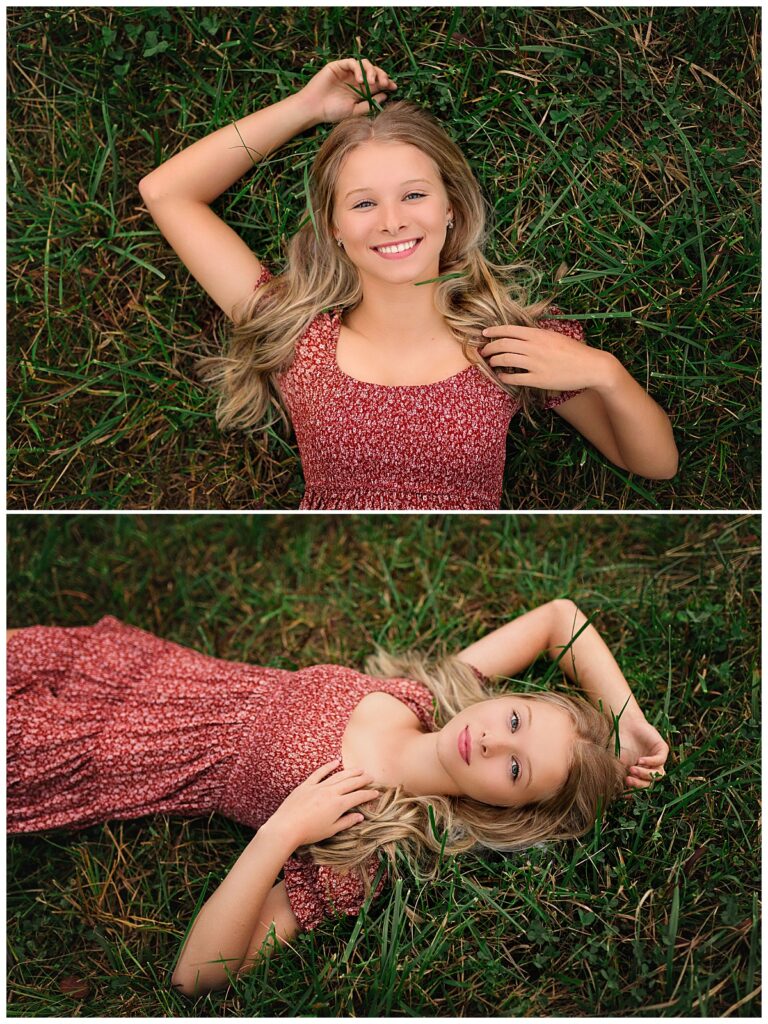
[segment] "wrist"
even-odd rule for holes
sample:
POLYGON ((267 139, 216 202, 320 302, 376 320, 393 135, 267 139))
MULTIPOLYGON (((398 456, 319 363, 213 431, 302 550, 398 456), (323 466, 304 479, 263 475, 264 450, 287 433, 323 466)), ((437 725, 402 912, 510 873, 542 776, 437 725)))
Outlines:
MULTIPOLYGON (((635 726, 644 725, 647 721, 634 696, 631 696, 621 715, 619 723, 620 729, 623 728, 629 730, 635 726)), ((617 714, 622 709, 617 709, 617 714)))
POLYGON ((298 114, 301 124, 301 126, 298 133, 308 130, 318 125, 323 122, 322 114, 307 96, 302 88, 287 98, 291 103, 298 114))
POLYGON ((270 843, 270 847, 279 849, 284 855, 284 859, 288 859, 302 843, 302 839, 297 833, 296 829, 288 822, 280 818, 277 812, 258 829, 257 836, 261 837, 262 841, 270 843))

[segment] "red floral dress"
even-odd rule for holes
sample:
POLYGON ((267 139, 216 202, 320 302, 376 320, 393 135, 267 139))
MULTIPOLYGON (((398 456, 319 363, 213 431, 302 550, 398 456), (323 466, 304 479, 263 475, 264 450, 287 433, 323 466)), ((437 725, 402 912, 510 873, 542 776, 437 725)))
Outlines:
MULTIPOLYGON (((317 768, 340 755, 343 732, 355 707, 366 694, 380 690, 396 697, 414 712, 425 732, 433 729, 433 697, 423 685, 406 679, 377 679, 338 665, 318 665, 295 672, 232 662, 201 654, 106 616, 91 627, 34 626, 12 634, 7 645, 7 827, 11 834, 58 828, 81 828, 114 819, 134 819, 154 812, 191 816, 217 812, 256 830, 277 809, 288 794, 317 768)), ((293 856, 284 866, 284 880, 291 907, 302 928, 310 930, 331 913, 357 914, 364 899, 361 877, 341 874, 293 856)), ((372 880, 378 865, 374 858, 367 867, 372 880)))
MULTIPOLYGON (((335 357, 343 310, 316 315, 297 342, 292 364, 277 377, 296 435, 306 483, 301 509, 497 509, 501 501, 507 436, 511 419, 519 410, 521 404, 496 386, 474 365, 446 379, 427 385, 388 386, 359 381, 342 372, 335 357)), ((583 327, 576 321, 540 320, 540 326, 583 340, 583 327)), ((579 392, 569 390, 547 400, 546 408, 554 408, 579 392)), ((274 275, 265 267, 255 287, 265 284, 274 275)))

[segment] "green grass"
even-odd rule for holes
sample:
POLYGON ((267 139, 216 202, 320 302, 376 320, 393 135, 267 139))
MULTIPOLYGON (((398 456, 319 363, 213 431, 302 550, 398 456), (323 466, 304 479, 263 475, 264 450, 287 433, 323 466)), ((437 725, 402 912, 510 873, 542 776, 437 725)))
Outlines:
MULTIPOLYGON (((647 715, 670 742, 669 774, 662 783, 612 807, 596 830, 579 842, 553 844, 515 856, 447 859, 438 882, 426 888, 407 875, 358 920, 329 921, 222 994, 189 1004, 169 989, 168 980, 185 929, 206 885, 214 886, 245 846, 250 831, 216 816, 188 820, 161 817, 10 840, 8 848, 8 1012, 10 1016, 690 1016, 760 1016, 759 825, 760 778, 759 579, 760 520, 757 516, 210 516, 10 515, 8 519, 9 625, 91 623, 107 612, 210 654, 290 669, 326 661, 359 666, 375 645, 457 650, 524 610, 561 595, 573 597, 604 633, 647 715), (59 993, 63 977, 86 979, 91 994, 79 1002, 59 993)), ((514 685, 534 684, 547 664, 540 661, 514 685)))
MULTIPOLYGON (((490 255, 500 261, 532 260, 544 273, 547 293, 561 262, 570 268, 556 290, 560 305, 584 322, 590 343, 613 352, 672 415, 682 458, 676 480, 656 483, 630 477, 610 464, 553 414, 544 413, 536 430, 517 419, 510 434, 504 508, 759 508, 760 51, 759 8, 280 8, 156 8, 14 8, 8 12, 8 236, 10 361, 8 503, 14 509, 296 508, 303 487, 296 452, 275 444, 274 458, 283 472, 277 490, 258 487, 253 445, 244 434, 221 436, 214 423, 214 398, 197 378, 197 356, 221 345, 228 323, 165 244, 138 196, 138 182, 150 169, 207 133, 299 89, 326 61, 359 52, 385 67, 399 83, 398 97, 413 99, 436 113, 467 154, 497 215, 490 255)), ((216 210, 274 270, 304 213, 303 170, 331 126, 322 126, 295 139, 214 203, 216 210)))

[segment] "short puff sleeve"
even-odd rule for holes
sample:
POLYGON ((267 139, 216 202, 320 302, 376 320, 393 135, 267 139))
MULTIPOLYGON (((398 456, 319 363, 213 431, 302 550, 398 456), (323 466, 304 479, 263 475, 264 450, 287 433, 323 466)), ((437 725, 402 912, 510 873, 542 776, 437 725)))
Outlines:
MULTIPOLYGON (((309 931, 315 928, 324 918, 339 915, 357 915, 365 901, 365 891, 361 875, 354 870, 348 875, 343 875, 328 866, 315 864, 310 860, 292 856, 284 865, 284 883, 291 909, 303 930, 309 931)), ((372 884, 379 866, 378 858, 372 856, 366 863, 365 869, 372 884)), ((379 896, 386 883, 385 873, 374 893, 375 897, 379 896)))
POLYGON ((271 272, 266 266, 262 265, 262 271, 254 287, 254 290, 269 282, 274 276, 271 272))
MULTIPOLYGON (((543 318, 537 321, 537 327, 542 329, 556 331, 584 344, 585 341, 585 332, 580 322, 571 320, 543 318)), ((564 391, 548 396, 544 402, 544 408, 553 409, 579 394, 583 393, 583 389, 564 391)), ((555 314, 560 314, 561 310, 553 305, 549 310, 555 314)))
POLYGON ((470 667, 474 673, 483 686, 487 688, 491 688, 493 684, 491 678, 486 675, 473 665, 468 665, 469 669, 470 667))

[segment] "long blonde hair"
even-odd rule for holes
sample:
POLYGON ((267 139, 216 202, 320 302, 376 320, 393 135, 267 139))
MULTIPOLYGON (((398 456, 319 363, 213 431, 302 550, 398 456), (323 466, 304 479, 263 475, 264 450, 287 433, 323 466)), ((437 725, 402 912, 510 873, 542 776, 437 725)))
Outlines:
MULTIPOLYGON (((386 789, 373 809, 367 804, 358 808, 366 820, 320 843, 301 848, 299 854, 343 872, 361 867, 373 854, 385 855, 394 874, 398 874, 398 856, 403 853, 412 866, 428 877, 435 875, 441 853, 454 854, 480 848, 506 852, 524 849, 542 841, 576 838, 591 829, 600 813, 622 791, 625 769, 608 747, 613 730, 606 717, 584 699, 548 691, 522 695, 522 699, 536 699, 564 709, 573 721, 576 739, 566 782, 553 797, 535 804, 511 808, 494 807, 467 797, 410 795, 400 787, 386 789)), ((466 707, 496 696, 485 687, 473 669, 453 656, 431 663, 414 651, 392 656, 380 650, 366 662, 365 672, 379 678, 405 678, 421 682, 434 695, 434 725, 439 729, 466 707)), ((370 882, 364 870, 361 875, 367 889, 370 882)))
POLYGON ((521 270, 534 273, 527 264, 499 265, 488 260, 483 253, 489 236, 489 207, 464 155, 432 115, 408 100, 389 104, 373 117, 349 117, 339 122, 320 146, 309 173, 309 203, 306 217, 290 240, 286 269, 261 288, 258 295, 247 297, 233 315, 233 327, 225 354, 200 360, 203 376, 221 391, 216 416, 221 427, 263 428, 262 440, 265 444, 267 426, 289 422, 276 377, 292 362, 295 345, 313 319, 322 311, 355 309, 363 297, 359 273, 343 249, 336 245, 333 233, 334 195, 342 164, 351 151, 369 141, 406 143, 417 147, 430 157, 441 175, 453 211, 454 229, 449 231, 440 257, 439 274, 447 276, 436 285, 435 306, 462 346, 465 356, 501 389, 515 396, 525 414, 542 401, 546 393, 502 384, 477 352, 484 327, 505 323, 532 326, 548 305, 546 300, 527 306, 526 291, 516 280, 521 270))

